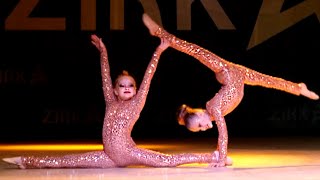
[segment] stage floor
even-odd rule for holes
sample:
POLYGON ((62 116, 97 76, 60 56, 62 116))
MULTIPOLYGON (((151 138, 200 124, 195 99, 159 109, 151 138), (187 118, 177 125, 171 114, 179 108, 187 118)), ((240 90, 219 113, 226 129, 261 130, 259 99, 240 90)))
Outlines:
MULTIPOLYGON (((128 168, 94 169, 29 169, 21 170, 14 166, 1 161, 0 164, 0 180, 38 179, 53 180, 76 180, 80 179, 87 180, 95 179, 102 180, 106 179, 111 180, 137 179, 142 180, 148 179, 157 180, 172 180, 187 179, 194 180, 215 179, 234 180, 268 179, 313 180, 320 180, 320 137, 262 137, 260 138, 230 138, 229 152, 229 156, 233 158, 234 163, 233 166, 221 168, 208 168, 206 164, 192 164, 171 168, 132 167, 128 168)), ((0 158, 24 155, 62 155, 72 153, 78 153, 102 149, 102 145, 98 143, 86 142, 48 142, 45 144, 36 143, 18 144, 4 144, 0 145, 0 158)), ((150 140, 138 140, 137 144, 142 147, 166 153, 195 152, 211 152, 215 147, 216 139, 198 138, 196 139, 190 139, 160 140, 156 139, 150 140)))

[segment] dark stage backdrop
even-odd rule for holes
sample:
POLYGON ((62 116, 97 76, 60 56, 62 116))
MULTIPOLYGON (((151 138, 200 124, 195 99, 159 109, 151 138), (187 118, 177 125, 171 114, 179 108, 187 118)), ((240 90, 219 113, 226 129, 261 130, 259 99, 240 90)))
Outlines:
MULTIPOLYGON (((169 1, 143 0, 54 0, 0 0, 0 7, 0 138, 2 142, 8 141, 78 139, 100 139, 105 106, 101 85, 99 54, 90 41, 90 34, 95 33, 102 37, 108 49, 112 79, 124 69, 132 73, 139 84, 153 52, 160 40, 150 36, 141 19, 142 13, 147 12, 160 24, 171 33, 181 38, 199 45, 232 62, 244 65, 261 72, 296 82, 305 82, 311 90, 320 93, 319 73, 320 31, 319 21, 320 13, 320 0, 244 0, 240 1, 226 0, 173 0, 169 1)), ((194 107, 205 107, 205 103, 219 90, 220 85, 216 80, 213 72, 193 58, 173 49, 168 49, 161 57, 157 71, 153 79, 145 107, 132 133, 133 138, 175 138, 205 136, 216 136, 218 129, 214 128, 206 132, 192 133, 176 123, 176 110, 184 103, 194 107)), ((271 89, 254 86, 246 86, 244 99, 235 111, 225 117, 231 136, 320 135, 320 103, 306 98, 271 89)))

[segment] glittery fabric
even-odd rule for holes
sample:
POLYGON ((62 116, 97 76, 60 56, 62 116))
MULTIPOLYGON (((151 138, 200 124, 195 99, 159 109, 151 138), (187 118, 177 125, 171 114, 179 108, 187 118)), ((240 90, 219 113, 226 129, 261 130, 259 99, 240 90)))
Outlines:
POLYGON ((22 163, 25 168, 103 168, 114 167, 116 166, 110 158, 102 151, 93 151, 95 152, 91 152, 80 154, 73 154, 62 156, 46 156, 40 157, 32 156, 22 157, 22 163))
POLYGON ((120 167, 124 167, 134 165, 142 165, 156 167, 172 167, 188 163, 213 163, 218 162, 214 153, 196 154, 187 153, 170 155, 137 147, 131 136, 131 131, 141 112, 145 104, 151 81, 157 67, 159 58, 163 50, 157 48, 153 55, 144 75, 143 80, 137 93, 132 99, 125 101, 118 100, 113 91, 112 81, 110 77, 110 69, 106 50, 101 52, 101 56, 100 58, 103 89, 106 106, 105 115, 102 134, 103 138, 103 151, 96 151, 83 154, 73 154, 60 157, 22 157, 22 163, 25 168, 97 168, 120 167))
MULTIPOLYGON (((160 55, 163 52, 157 48, 145 72, 143 80, 137 93, 130 101, 117 101, 113 93, 113 89, 109 85, 111 84, 108 64, 107 62, 102 62, 103 68, 102 67, 104 87, 105 91, 104 92, 106 99, 106 111, 103 129, 103 137, 104 151, 116 165, 121 167, 133 165, 143 165, 157 167, 170 167, 188 163, 210 163, 215 161, 213 154, 181 154, 169 155, 137 147, 132 138, 131 137, 131 131, 141 112, 145 104, 151 81, 156 69, 160 55)), ((107 61, 107 58, 103 57, 103 61, 107 61)))
POLYGON ((244 94, 244 84, 253 85, 257 85, 269 88, 273 88, 297 95, 300 95, 300 86, 296 83, 291 82, 283 79, 266 75, 240 65, 229 62, 213 53, 197 45, 178 38, 161 28, 158 28, 154 35, 162 38, 166 38, 170 43, 170 47, 190 55, 212 70, 215 74, 217 80, 223 85, 216 95, 206 103, 206 109, 213 117, 217 126, 219 134, 218 141, 218 148, 220 155, 220 163, 226 162, 227 154, 228 134, 224 116, 231 112, 238 106, 242 99, 244 94))

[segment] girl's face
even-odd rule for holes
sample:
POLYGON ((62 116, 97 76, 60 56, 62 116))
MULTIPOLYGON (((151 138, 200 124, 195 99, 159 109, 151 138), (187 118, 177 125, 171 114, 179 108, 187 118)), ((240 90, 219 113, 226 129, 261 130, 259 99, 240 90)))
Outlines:
POLYGON ((203 112, 195 112, 196 115, 189 119, 189 121, 187 127, 189 130, 193 132, 204 131, 213 127, 211 118, 210 118, 208 114, 203 112))
POLYGON ((117 96, 119 100, 124 100, 122 101, 130 100, 135 94, 136 96, 136 84, 134 79, 130 76, 122 76, 117 79, 117 81, 114 90, 115 95, 117 96))

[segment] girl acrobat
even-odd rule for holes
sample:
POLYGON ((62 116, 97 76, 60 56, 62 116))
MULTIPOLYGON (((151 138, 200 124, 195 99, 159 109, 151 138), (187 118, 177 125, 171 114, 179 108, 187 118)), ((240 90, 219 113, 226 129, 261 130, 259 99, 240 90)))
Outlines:
POLYGON ((268 88, 272 88, 290 93, 296 95, 301 95, 314 100, 320 99, 318 95, 312 91, 308 90, 307 86, 303 83, 296 83, 285 80, 284 79, 263 74, 248 68, 228 61, 205 49, 197 45, 178 38, 168 32, 153 21, 147 14, 143 14, 143 22, 148 28, 151 35, 164 39, 170 42, 170 47, 192 56, 214 72, 217 80, 222 85, 220 90, 215 95, 212 99, 208 100, 206 104, 206 110, 197 109, 195 110, 187 106, 181 108, 181 112, 177 122, 182 125, 186 125, 189 130, 193 131, 206 130, 212 127, 212 121, 215 121, 219 132, 217 149, 218 149, 220 156, 219 161, 214 165, 218 167, 225 166, 227 161, 228 133, 226 123, 224 117, 235 109, 241 101, 244 95, 244 85, 256 85, 268 88), (186 118, 189 113, 197 114, 194 116, 189 116, 192 118, 186 118))
MULTIPOLYGON (((92 34, 91 39, 92 44, 100 51, 100 58, 103 92, 106 105, 102 135, 103 151, 95 151, 79 154, 72 154, 58 157, 46 156, 42 157, 34 156, 23 156, 8 158, 2 158, 5 162, 17 165, 20 169, 31 168, 101 168, 124 167, 138 165, 153 167, 173 167, 184 164, 193 163, 216 163, 220 157, 217 151, 211 153, 195 154, 191 153, 171 154, 165 154, 147 149, 139 148, 135 143, 131 136, 132 129, 139 118, 141 112, 145 104, 151 81, 157 67, 160 56, 164 50, 166 50, 169 44, 166 39, 162 39, 160 44, 155 50, 146 70, 141 85, 137 91, 136 83, 133 77, 129 75, 126 71, 118 76, 113 85, 111 78, 107 50, 101 38, 92 34)), ((228 159, 228 164, 232 165, 232 160, 228 159)))

